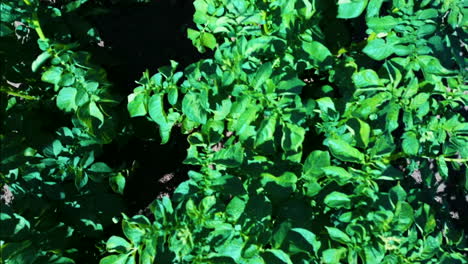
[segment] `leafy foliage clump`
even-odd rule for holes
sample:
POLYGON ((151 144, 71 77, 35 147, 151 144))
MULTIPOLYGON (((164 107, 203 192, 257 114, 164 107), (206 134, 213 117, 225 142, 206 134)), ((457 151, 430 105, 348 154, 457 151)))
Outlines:
POLYGON ((1 248, 5 263, 75 263, 83 252, 103 264, 118 263, 231 263, 250 264, 273 263, 447 263, 467 263, 468 183, 468 126, 466 120, 466 7, 463 1, 375 0, 330 1, 288 0, 264 1, 242 0, 229 1, 195 0, 194 27, 187 30, 187 35, 199 52, 211 55, 182 69, 174 60, 151 75, 147 69, 127 98, 126 112, 120 111, 119 96, 108 81, 104 70, 93 63, 90 52, 76 50, 79 46, 101 41, 90 29, 78 43, 62 31, 43 32, 43 16, 50 22, 90 8, 83 0, 60 5, 26 1, 1 5, 8 15, 2 15, 2 53, 7 59, 1 90, 12 96, 2 99, 3 114, 1 183, 11 189, 15 202, 2 205, 1 221, 7 227, 0 232, 1 248), (97 158, 102 154, 102 146, 116 140, 119 135, 132 133, 132 128, 118 123, 129 114, 131 118, 144 117, 148 130, 157 127, 162 145, 171 141, 171 132, 177 129, 187 136, 189 146, 184 163, 193 168, 171 196, 155 200, 149 207, 151 214, 122 215, 122 234, 102 234, 124 208, 121 197, 131 166, 112 168, 97 158), (18 42, 10 27, 19 20, 37 33, 39 50, 33 47, 29 60, 4 53, 18 42), (38 110, 62 117, 31 135, 37 123, 38 110), (93 238, 99 250, 84 247, 73 242, 82 237, 93 238), (6 86, 10 82, 24 83, 18 90, 6 86), (41 81, 31 72, 39 72, 41 81), (61 115, 56 108, 70 114, 61 115))

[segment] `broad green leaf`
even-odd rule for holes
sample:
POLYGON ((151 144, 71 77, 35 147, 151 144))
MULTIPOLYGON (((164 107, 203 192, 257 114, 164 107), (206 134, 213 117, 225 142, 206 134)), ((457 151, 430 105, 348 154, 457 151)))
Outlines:
POLYGON ((384 59, 388 57, 394 53, 392 45, 387 43, 385 40, 381 39, 373 39, 368 42, 366 46, 362 51, 366 54, 371 58, 379 61, 384 59))
POLYGON ((114 253, 112 252, 123 253, 128 253, 129 250, 130 252, 131 246, 131 245, 128 241, 123 238, 116 236, 111 236, 108 240, 106 244, 106 248, 109 252, 114 253))
POLYGON ((63 69, 60 67, 54 66, 50 68, 47 71, 42 74, 41 80, 48 83, 54 84, 58 84, 61 78, 62 72, 63 74, 63 69))
POLYGON ((257 89, 262 86, 265 82, 265 81, 269 79, 273 71, 273 67, 271 62, 268 62, 261 65, 258 70, 253 77, 252 81, 252 85, 254 89, 257 89))
POLYGON ((405 201, 407 196, 407 194, 405 190, 398 184, 390 189, 388 194, 391 202, 392 202, 393 205, 395 205, 400 201, 405 201))
POLYGON ((128 97, 128 103, 127 108, 131 118, 132 117, 143 116, 147 114, 146 99, 147 99, 145 94, 130 94, 128 97))
POLYGON ((124 219, 122 222, 122 228, 123 232, 128 239, 135 245, 137 245, 141 242, 143 238, 146 233, 146 230, 141 227, 141 226, 130 220, 124 219))
POLYGON ((321 246, 321 243, 317 238, 315 234, 308 230, 303 228, 294 228, 290 230, 294 232, 295 232, 302 236, 312 247, 316 254, 318 252, 321 246))
POLYGON ((176 112, 170 112, 167 116, 167 123, 162 124, 161 123, 159 128, 161 139, 161 144, 166 144, 169 140, 170 134, 172 129, 175 124, 179 119, 180 118, 180 114, 176 112))
POLYGON ((407 131, 409 132, 405 132, 402 137, 403 137, 402 146, 404 152, 409 155, 417 155, 419 151, 419 141, 415 132, 411 131, 407 131))
POLYGON ((381 92, 369 98, 365 99, 360 102, 360 106, 354 111, 353 115, 363 120, 366 120, 371 114, 376 113, 379 111, 378 107, 388 101, 391 97, 388 93, 382 92, 381 92))
POLYGON ((238 167, 242 164, 244 155, 244 149, 241 145, 240 143, 236 143, 236 144, 227 148, 222 149, 215 153, 214 157, 213 158, 216 163, 229 167, 233 168, 238 167))
POLYGON ((169 103, 172 105, 175 105, 177 103, 178 95, 178 88, 174 86, 170 86, 168 89, 168 95, 167 95, 169 103))
POLYGON ((386 127, 388 131, 388 132, 392 132, 399 127, 399 120, 400 106, 396 103, 391 102, 388 106, 387 108, 386 121, 386 127))
POLYGON ((57 106, 58 108, 64 111, 69 112, 77 109, 76 100, 77 90, 74 88, 62 88, 57 96, 57 102, 56 100, 57 106))
POLYGON ((343 185, 349 183, 349 181, 352 177, 352 175, 344 169, 340 167, 333 166, 323 167, 322 169, 326 176, 327 176, 336 181, 339 185, 343 185))
POLYGON ((367 18, 379 16, 381 7, 384 1, 385 0, 369 0, 369 3, 368 3, 366 16, 367 18))
POLYGON ((74 84, 75 82, 75 78, 73 74, 71 73, 66 73, 62 75, 60 80, 58 84, 58 85, 63 86, 70 86, 74 84))
POLYGON ((55 255, 51 257, 47 260, 47 262, 49 264, 75 264, 75 261, 73 259, 66 257, 55 255))
POLYGON ((396 225, 393 229, 400 232, 404 232, 410 228, 414 221, 414 217, 413 208, 408 203, 399 201, 396 206, 395 212, 395 216, 393 220, 394 221, 396 225))
POLYGON ((14 31, 4 23, 0 22, 0 37, 8 36, 9 35, 14 33, 14 31))
POLYGON ((112 169, 104 163, 102 162, 95 162, 89 169, 89 171, 100 173, 107 173, 112 172, 112 169))
POLYGON ((348 19, 355 18, 362 14, 362 13, 365 9, 367 5, 368 0, 338 0, 338 13, 337 18, 348 19))
POLYGON ((305 161, 303 167, 303 174, 305 178, 315 178, 322 175, 324 173, 322 169, 323 168, 329 166, 330 166, 330 156, 328 152, 329 151, 324 151, 316 150, 312 152, 311 152, 305 161))
POLYGON ((293 264, 293 263, 288 255, 283 251, 279 249, 268 249, 267 252, 269 252, 273 254, 273 255, 284 263, 289 264, 293 264))
POLYGON ((116 174, 116 175, 109 177, 109 183, 113 191, 119 194, 123 195, 126 181, 124 176, 120 173, 116 174))
POLYGON ((78 172, 75 176, 75 185, 78 190, 80 190, 86 185, 88 181, 88 177, 86 173, 84 172, 78 172))
POLYGON ((104 122, 104 116, 100 109, 98 108, 97 104, 93 101, 91 101, 89 105, 89 111, 90 115, 96 118, 101 121, 101 126, 104 122))
POLYGON ((290 221, 283 221, 285 222, 281 222, 278 226, 278 223, 275 228, 271 237, 272 243, 272 247, 275 248, 280 248, 285 240, 288 234, 291 229, 291 225, 290 221))
POLYGON ((302 146, 304 139, 305 133, 305 129, 297 125, 288 123, 284 126, 283 125, 282 134, 283 132, 281 143, 283 150, 288 151, 298 151, 302 146))
POLYGON ((381 245, 380 244, 378 248, 372 245, 369 245, 364 247, 364 254, 365 258, 364 259, 365 263, 374 264, 380 264, 382 260, 385 255, 385 248, 381 245))
POLYGON ((226 214, 231 217, 236 222, 243 213, 246 206, 246 201, 236 196, 236 197, 233 198, 226 207, 226 214))
POLYGON ((326 196, 324 200, 324 203, 328 206, 332 208, 343 208, 350 209, 351 207, 351 199, 345 194, 340 192, 334 191, 326 196))
POLYGON ((353 118, 348 121, 348 124, 350 128, 351 128, 357 143, 357 146, 362 148, 366 148, 369 142, 370 136, 370 128, 369 124, 361 120, 362 119, 353 118))
POLYGON ((328 233, 330 236, 330 238, 338 242, 346 245, 350 243, 351 242, 351 238, 345 233, 337 228, 333 227, 324 227, 326 228, 328 233))
POLYGON ((232 103, 230 99, 226 99, 221 102, 221 105, 217 104, 217 105, 214 117, 213 119, 217 121, 219 120, 223 120, 228 116, 230 112, 232 107, 232 103))
POLYGON ((392 16, 385 16, 381 17, 373 17, 368 19, 367 23, 368 27, 374 31, 376 33, 386 33, 392 31, 394 27, 398 25, 400 21, 396 18, 392 16))
POLYGON ((277 115, 273 115, 263 120, 259 128, 257 134, 255 141, 255 146, 259 146, 269 141, 273 140, 273 136, 276 129, 277 123, 277 115))
POLYGON ((295 185, 297 181, 297 177, 293 173, 289 172, 286 172, 279 177, 277 177, 268 173, 262 173, 262 181, 261 179, 262 185, 265 185, 270 182, 274 182, 283 187, 295 189, 295 185))
POLYGON ((437 162, 438 170, 443 179, 446 180, 449 174, 448 171, 449 173, 448 169, 447 164, 443 155, 441 155, 437 158, 437 162))
POLYGON ((127 264, 127 262, 129 255, 127 254, 121 254, 119 255, 111 255, 104 258, 98 263, 100 264, 127 264))
POLYGON ((191 120, 200 124, 205 124, 207 120, 207 113, 203 108, 201 104, 201 94, 189 93, 187 94, 186 94, 182 102, 182 110, 185 115, 191 120))
POLYGON ((213 50, 216 46, 216 39, 213 34, 206 32, 202 32, 200 36, 201 36, 200 39, 202 45, 207 47, 213 50))
POLYGON ((340 260, 341 259, 345 256, 346 252, 346 249, 344 248, 337 248, 339 249, 329 248, 331 249, 327 249, 322 252, 322 259, 321 259, 324 264, 339 264, 341 263, 340 260))
POLYGON ((376 72, 370 69, 367 69, 353 74, 352 78, 355 85, 359 88, 370 88, 383 86, 376 72))
POLYGON ((39 55, 32 63, 31 68, 33 72, 36 72, 48 59, 52 57, 52 54, 49 52, 47 51, 45 51, 39 55))
POLYGON ((313 60, 317 63, 321 63, 325 61, 330 55, 331 57, 331 53, 328 48, 319 42, 315 41, 311 42, 303 42, 302 46, 304 50, 309 56, 309 58, 313 60))
POLYGON ((363 154, 358 150, 350 145, 346 142, 342 140, 338 139, 327 139, 326 142, 333 156, 343 161, 358 163, 363 163, 365 158, 363 154))
POLYGON ((417 110, 425 103, 429 100, 430 96, 430 94, 428 93, 420 93, 416 95, 411 102, 411 107, 413 110, 417 110))
POLYGON ((148 103, 148 112, 150 116, 157 124, 161 126, 167 123, 166 115, 163 108, 163 100, 162 95, 158 94, 154 94, 150 99, 148 103))

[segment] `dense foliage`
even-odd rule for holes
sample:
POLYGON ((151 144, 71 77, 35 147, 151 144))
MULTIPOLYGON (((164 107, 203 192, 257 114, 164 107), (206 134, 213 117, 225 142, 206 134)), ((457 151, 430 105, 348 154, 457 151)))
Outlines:
POLYGON ((205 58, 184 67, 173 61, 153 72, 146 70, 134 89, 123 94, 108 79, 105 68, 96 63, 94 49, 102 40, 90 21, 104 12, 106 5, 100 2, 23 0, 1 3, 0 54, 2 59, 1 102, 2 115, 0 184, 3 188, 0 237, 1 263, 200 263, 272 264, 277 263, 386 263, 467 263, 468 200, 468 141, 466 68, 467 30, 466 6, 462 0, 272 0, 195 0, 194 26, 186 31, 188 37, 205 58), (173 143, 174 133, 183 132, 189 144, 184 163, 191 166, 188 177, 168 196, 156 200, 148 206, 151 213, 129 216, 122 194, 136 164, 109 165, 114 153, 105 152, 103 147, 136 134, 135 118, 150 134, 156 126, 160 144, 173 143), (120 221, 122 232, 113 226, 120 221))

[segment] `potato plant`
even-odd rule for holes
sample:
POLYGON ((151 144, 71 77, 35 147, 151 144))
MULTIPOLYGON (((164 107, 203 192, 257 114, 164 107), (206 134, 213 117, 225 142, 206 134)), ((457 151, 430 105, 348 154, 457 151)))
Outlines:
MULTIPOLYGON (((0 183, 3 187, 0 239, 1 263, 202 264, 212 263, 241 264, 333 264, 468 263, 468 141, 466 68, 467 34, 466 2, 459 0, 194 0, 193 24, 184 33, 204 58, 183 67, 173 59, 155 71, 142 69, 143 74, 127 94, 121 94, 107 76, 105 67, 96 62, 92 47, 103 41, 89 20, 104 11, 102 1, 24 1, 1 2, 0 55, 3 59, 0 102, 2 111, 0 183), (105 146, 137 133, 129 123, 136 119, 162 144, 181 144, 174 133, 183 133, 189 145, 183 163, 191 168, 187 177, 171 194, 155 200, 148 207, 149 213, 128 214, 124 192, 136 164, 113 166, 108 162, 118 154, 104 151, 105 146)), ((129 1, 113 1, 112 4, 125 6, 129 1)))

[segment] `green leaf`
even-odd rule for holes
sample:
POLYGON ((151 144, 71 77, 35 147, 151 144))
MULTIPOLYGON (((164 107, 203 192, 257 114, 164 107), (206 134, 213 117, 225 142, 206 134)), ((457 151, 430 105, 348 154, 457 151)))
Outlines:
POLYGON ((409 132, 405 132, 402 137, 403 137, 402 147, 404 152, 409 155, 417 155, 419 151, 419 141, 415 132, 411 131, 407 131, 409 132))
POLYGON ((200 124, 205 124, 207 120, 207 113, 203 108, 201 104, 201 95, 199 94, 193 93, 189 93, 187 94, 186 94, 182 102, 182 110, 185 115, 191 120, 200 124))
POLYGON ((177 103, 178 95, 178 88, 174 86, 170 86, 168 89, 168 100, 171 105, 175 105, 177 103))
POLYGON ((364 247, 364 261, 365 263, 374 264, 380 264, 385 254, 385 249, 383 246, 379 246, 379 248, 375 248, 375 246, 369 245, 364 247))
POLYGON ((81 171, 75 175, 75 185, 77 189, 77 190, 81 190, 87 183, 88 182, 88 178, 87 174, 81 171))
POLYGON ((349 183, 349 181, 352 177, 352 175, 344 169, 340 167, 333 166, 323 167, 322 169, 325 174, 325 175, 329 177, 335 181, 341 186, 345 184, 349 183))
POLYGON ((247 203, 246 202, 245 200, 236 196, 236 197, 233 198, 226 207, 226 214, 230 217, 235 221, 237 221, 243 213, 247 203))
POLYGON ((144 94, 130 94, 128 97, 128 103, 127 108, 129 113, 131 117, 143 116, 147 114, 146 101, 146 95, 144 94))
MULTIPOLYGON (((0 22, 0 37, 2 37, 10 35, 14 33, 14 31, 4 23, 0 22)), ((3 22, 3 19, 2 20, 3 22)))
POLYGON ((241 144, 241 143, 234 144, 234 145, 216 152, 213 158, 216 163, 232 168, 238 167, 242 164, 244 155, 244 149, 241 144))
POLYGON ((366 18, 379 16, 380 10, 384 0, 369 0, 369 3, 367 7, 367 8, 366 18))
POLYGON ((324 151, 316 150, 312 152, 311 152, 305 161, 303 167, 303 174, 305 178, 315 178, 322 175, 324 173, 322 169, 323 168, 329 166, 330 166, 330 156, 328 152, 329 151, 324 151))
POLYGON ((371 58, 375 60, 382 60, 388 57, 394 53, 392 45, 386 43, 385 40, 381 39, 373 39, 368 42, 366 46, 362 51, 366 54, 371 58))
POLYGON ((347 19, 354 18, 355 18, 362 14, 362 13, 365 9, 367 5, 368 0, 338 0, 338 13, 337 18, 347 19))
POLYGON ((398 128, 399 124, 399 120, 400 106, 396 103, 391 102, 387 108, 386 123, 386 127, 389 133, 390 132, 391 132, 398 128))
POLYGON ((350 145, 346 142, 342 140, 336 139, 327 139, 326 142, 333 156, 343 161, 358 163, 364 163, 364 154, 363 154, 358 150, 350 145))
POLYGON ((116 236, 111 236, 108 240, 106 244, 106 250, 112 253, 114 252, 121 253, 128 253, 130 250, 132 246, 131 245, 128 241, 123 238, 116 236))
POLYGON ((75 264, 75 261, 72 259, 66 257, 55 255, 51 257, 50 258, 47 262, 49 264, 75 264))
POLYGON ((392 205, 396 205, 399 201, 405 201, 407 197, 407 195, 406 191, 402 188, 400 184, 398 184, 390 189, 389 192, 389 197, 392 204, 392 205))
POLYGON ((128 254, 122 254, 120 255, 114 255, 108 256, 100 260, 99 264, 127 264, 127 260, 129 256, 128 254))
POLYGON ((96 118, 101 121, 101 126, 104 122, 104 116, 100 109, 98 108, 97 104, 93 101, 91 101, 89 105, 89 111, 90 115, 96 118))
POLYGON ((394 27, 398 25, 400 21, 392 16, 385 16, 383 17, 377 17, 369 18, 367 22, 368 27, 373 31, 376 33, 386 33, 391 31, 394 27))
MULTIPOLYGON (((124 219, 122 222, 122 228, 123 232, 128 239, 135 245, 139 245, 142 240, 145 234, 146 234, 146 230, 141 227, 137 222, 139 220, 136 220, 132 218, 133 219, 124 219)), ((141 216, 139 217, 143 217, 145 216, 141 216)))
POLYGON ((349 127, 354 131, 352 131, 356 140, 358 146, 362 148, 366 148, 369 142, 370 134, 370 125, 360 119, 355 118, 348 120, 348 122, 349 127))
POLYGON ((414 221, 414 215, 413 208, 408 203, 399 201, 396 206, 395 212, 395 216, 393 220, 396 224, 394 228, 393 228, 395 231, 404 232, 410 228, 414 221))
POLYGON ((338 242, 346 245, 352 241, 348 235, 337 228, 333 227, 324 227, 327 229, 328 233, 330 236, 330 238, 338 242))
POLYGON ((63 70, 61 67, 57 67, 56 66, 49 68, 47 71, 42 74, 41 80, 48 83, 54 84, 58 84, 61 78, 62 72, 63 74, 63 70))
POLYGON ((89 169, 89 171, 100 173, 107 173, 112 172, 112 169, 105 164, 106 163, 100 162, 95 162, 89 169))
POLYGON ((276 129, 277 121, 277 115, 273 115, 263 120, 257 133, 257 136, 255 142, 255 146, 259 146, 267 142, 267 141, 271 141, 273 140, 273 136, 276 129))
POLYGON ((350 209, 351 207, 351 199, 345 194, 340 192, 334 191, 326 196, 324 200, 324 203, 328 206, 332 208, 343 208, 350 209))
POLYGON ((324 250, 322 254, 322 262, 325 264, 339 264, 341 263, 340 260, 341 259, 345 256, 346 252, 346 250, 345 248, 341 248, 337 249, 332 248, 330 249, 324 250))
POLYGON ((306 229, 300 228, 294 228, 290 230, 294 232, 295 232, 302 236, 312 247, 314 251, 314 252, 318 252, 321 246, 321 242, 317 239, 316 235, 310 231, 306 229))
POLYGON ((360 106, 354 111, 353 115, 363 120, 366 120, 371 114, 376 113, 379 111, 378 107, 390 99, 392 97, 387 93, 385 92, 381 92, 369 98, 365 99, 360 102, 360 106))
POLYGON ((273 255, 284 263, 289 264, 293 264, 293 263, 288 255, 283 251, 279 249, 268 249, 267 252, 269 252, 273 254, 273 255))
POLYGON ((109 179, 109 183, 113 191, 119 194, 123 195, 124 191, 125 183, 126 185, 126 180, 124 176, 120 173, 110 177, 109 179))
POLYGON ((331 53, 328 48, 319 42, 315 41, 311 42, 304 42, 303 41, 302 46, 305 52, 309 55, 310 59, 314 60, 316 63, 320 63, 324 62, 327 58, 331 56, 331 53))
POLYGON ((430 96, 430 94, 428 93, 420 93, 416 95, 411 102, 411 109, 416 110, 417 110, 424 104, 429 100, 430 96))
POLYGON ((216 39, 213 34, 206 32, 202 32, 201 35, 200 40, 202 45, 207 47, 213 50, 216 46, 216 39))
POLYGON ((353 74, 352 78, 355 85, 359 88, 371 88, 383 86, 376 72, 370 69, 367 69, 353 74))
POLYGON ((57 102, 56 100, 57 106, 58 108, 64 111, 69 112, 77 109, 76 100, 77 90, 74 88, 62 88, 59 92, 57 96, 57 102))
POLYGON ((48 59, 52 57, 51 53, 47 52, 49 51, 45 51, 39 55, 32 63, 31 68, 33 72, 36 72, 39 67, 43 65, 48 59))
POLYGON ((166 115, 164 110, 163 107, 163 96, 159 94, 154 94, 150 99, 148 103, 148 112, 151 118, 159 125, 163 125, 167 123, 166 115))
POLYGON ((262 64, 257 71, 253 76, 252 85, 254 89, 257 89, 262 86, 265 82, 265 81, 269 79, 273 71, 273 67, 271 62, 267 62, 267 63, 262 64))
POLYGON ((439 155, 437 159, 438 170, 443 179, 445 180, 447 179, 449 174, 448 173, 448 168, 447 164, 443 155, 439 155))
POLYGON ((305 129, 297 125, 288 123, 284 126, 283 127, 282 131, 283 133, 281 143, 283 150, 288 151, 297 151, 302 147, 305 135, 305 129))

